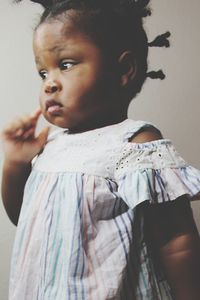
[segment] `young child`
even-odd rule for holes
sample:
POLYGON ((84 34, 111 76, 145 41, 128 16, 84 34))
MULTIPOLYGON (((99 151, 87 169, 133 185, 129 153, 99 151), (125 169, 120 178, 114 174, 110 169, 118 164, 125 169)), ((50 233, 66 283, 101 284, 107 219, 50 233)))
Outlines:
POLYGON ((147 62, 148 46, 169 46, 167 39, 170 33, 160 36, 149 44, 143 26, 142 18, 150 14, 149 1, 92 0, 52 1, 37 1, 46 8, 34 33, 33 44, 36 65, 42 80, 40 96, 40 108, 30 115, 14 121, 4 129, 2 136, 5 152, 2 186, 2 196, 5 208, 11 221, 17 226, 17 230, 11 266, 9 300, 16 300, 152 300, 165 299, 188 300, 200 300, 200 244, 189 201, 197 196, 200 190, 200 171, 188 165, 175 150, 170 140, 162 138, 160 131, 151 124, 141 121, 134 121, 127 118, 127 112, 130 101, 140 91, 147 76, 164 78, 163 72, 147 72, 147 62), (41 112, 50 123, 60 127, 48 135, 48 128, 44 129, 39 135, 35 137, 35 129, 41 112))

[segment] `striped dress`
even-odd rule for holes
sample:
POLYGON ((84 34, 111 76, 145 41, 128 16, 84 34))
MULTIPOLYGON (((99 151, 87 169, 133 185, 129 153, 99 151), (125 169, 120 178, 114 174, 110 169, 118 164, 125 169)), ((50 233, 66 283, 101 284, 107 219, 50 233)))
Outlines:
POLYGON ((42 153, 34 160, 32 171, 25 186, 24 197, 15 240, 11 265, 9 300, 143 300, 149 300, 172 299, 170 295, 170 289, 162 273, 153 263, 144 236, 144 218, 140 203, 147 202, 154 204, 174 200, 179 196, 187 194, 191 199, 200 191, 200 171, 190 166, 182 159, 174 148, 170 140, 165 139, 139 144, 129 142, 130 138, 134 136, 140 129, 154 126, 149 123, 127 119, 120 123, 96 129, 81 133, 71 134, 65 129, 59 129, 50 134, 48 141, 42 153))

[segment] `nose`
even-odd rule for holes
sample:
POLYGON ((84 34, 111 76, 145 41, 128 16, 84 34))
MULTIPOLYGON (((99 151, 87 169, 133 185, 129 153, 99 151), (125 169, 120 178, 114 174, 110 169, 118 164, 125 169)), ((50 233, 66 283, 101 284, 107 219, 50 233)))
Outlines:
POLYGON ((55 80, 48 79, 50 80, 46 81, 45 86, 45 92, 48 94, 54 93, 61 90, 61 83, 59 81, 55 80))

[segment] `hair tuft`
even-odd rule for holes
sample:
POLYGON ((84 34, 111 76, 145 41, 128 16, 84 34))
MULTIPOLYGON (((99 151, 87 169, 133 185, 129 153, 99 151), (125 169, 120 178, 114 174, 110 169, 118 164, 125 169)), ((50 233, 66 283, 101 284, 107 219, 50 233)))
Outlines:
POLYGON ((147 77, 151 78, 152 79, 161 79, 161 80, 165 79, 166 76, 165 75, 162 70, 158 70, 160 71, 152 71, 147 73, 146 76, 147 77))
POLYGON ((156 37, 152 42, 148 43, 148 46, 151 47, 169 47, 170 45, 170 43, 168 39, 170 36, 171 35, 169 31, 167 31, 167 32, 163 34, 156 37))

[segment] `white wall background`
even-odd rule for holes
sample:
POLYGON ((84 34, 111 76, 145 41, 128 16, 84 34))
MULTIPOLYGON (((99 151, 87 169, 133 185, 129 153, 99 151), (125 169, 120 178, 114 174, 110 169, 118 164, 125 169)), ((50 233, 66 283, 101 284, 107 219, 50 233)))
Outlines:
MULTIPOLYGON (((165 137, 172 139, 179 153, 194 166, 200 169, 200 130, 199 121, 200 105, 199 101, 200 89, 200 61, 199 57, 200 49, 200 0, 189 1, 185 0, 152 0, 153 16, 146 19, 146 27, 150 41, 158 34, 163 33, 167 30, 171 31, 171 48, 167 49, 161 48, 151 48, 149 56, 150 70, 162 68, 168 77, 164 81, 148 79, 140 95, 130 105, 129 118, 151 121, 160 128, 165 137)), ((37 22, 41 10, 40 6, 26 1, 19 5, 13 5, 10 0, 0 0, 0 37, 1 41, 0 50, 0 105, 1 109, 0 128, 9 120, 15 116, 30 112, 37 106, 38 102, 39 79, 35 70, 32 51, 32 31, 37 22)), ((0 300, 7 300, 10 256, 16 228, 9 222, 1 203, 0 205, 0 300)), ((196 201, 193 206, 195 216, 200 230, 200 205, 196 201)), ((2 154, 0 154, 0 161, 2 166, 2 154)))

